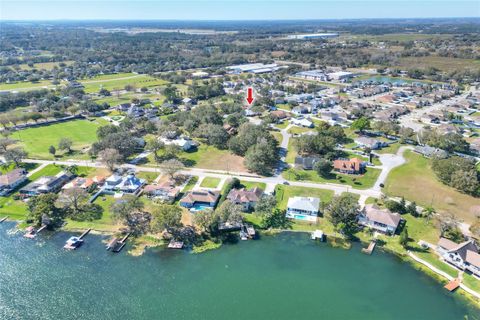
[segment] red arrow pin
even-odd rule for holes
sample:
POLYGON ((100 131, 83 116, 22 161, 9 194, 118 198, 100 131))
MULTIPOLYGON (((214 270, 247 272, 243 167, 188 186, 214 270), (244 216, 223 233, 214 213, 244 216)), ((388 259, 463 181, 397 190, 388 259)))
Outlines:
POLYGON ((252 104, 254 100, 253 95, 253 88, 249 87, 247 90, 247 96, 246 100, 250 106, 252 104))

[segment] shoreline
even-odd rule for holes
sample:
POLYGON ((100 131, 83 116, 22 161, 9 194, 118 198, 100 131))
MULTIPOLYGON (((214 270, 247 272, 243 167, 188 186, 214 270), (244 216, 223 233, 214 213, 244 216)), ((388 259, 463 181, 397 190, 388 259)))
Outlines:
MULTIPOLYGON (((442 285, 449 280, 442 276, 424 264, 409 256, 408 252, 404 254, 383 246, 378 246, 375 250, 381 250, 398 258, 403 262, 408 264, 415 269, 431 277, 442 285)), ((164 247, 166 243, 152 235, 145 235, 132 241, 132 246, 126 253, 132 256, 137 257, 142 256, 146 250, 164 247)), ((361 246, 368 245, 369 242, 359 238, 355 241, 350 241, 340 236, 332 234, 325 233, 326 238, 325 243, 335 248, 350 250, 354 242, 358 242, 361 246), (340 239, 342 243, 337 243, 340 239), (334 241, 328 241, 329 239, 334 241)), ((464 299, 469 303, 480 309, 480 299, 464 289, 460 287, 461 290, 455 290, 452 294, 458 293, 464 299)), ((311 231, 305 230, 272 229, 266 230, 259 230, 260 235, 271 236, 284 232, 301 233, 311 234, 311 231)), ((192 249, 191 253, 196 254, 200 254, 209 251, 219 249, 225 244, 219 242, 218 246, 209 246, 206 249, 195 252, 192 249)), ((91 233, 100 236, 113 236, 115 232, 91 229, 91 233)), ((76 233, 85 231, 84 229, 74 228, 65 230, 61 228, 52 232, 76 233)), ((17 226, 24 221, 6 219, 4 222, 14 223, 17 230, 22 230, 17 226)), ((463 284, 468 289, 480 295, 480 293, 467 287, 463 284)))

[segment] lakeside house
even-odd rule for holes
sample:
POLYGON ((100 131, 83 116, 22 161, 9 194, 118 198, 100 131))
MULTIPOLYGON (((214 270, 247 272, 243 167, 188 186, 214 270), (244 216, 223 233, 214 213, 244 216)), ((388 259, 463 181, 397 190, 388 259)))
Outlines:
POLYGON ((180 206, 187 208, 194 208, 197 210, 201 210, 207 208, 214 209, 220 197, 220 192, 212 190, 199 190, 187 192, 184 196, 180 201, 180 206))
POLYGON ((478 249, 473 240, 469 240, 458 244, 448 239, 442 237, 439 241, 436 248, 437 253, 447 262, 452 265, 462 270, 468 271, 476 275, 476 276, 480 276, 480 254, 478 253, 478 249))
POLYGON ((248 190, 244 188, 240 189, 232 189, 229 193, 227 197, 228 200, 235 204, 241 205, 244 211, 249 211, 253 209, 256 204, 261 198, 263 196, 264 190, 258 187, 255 187, 248 190))
POLYGON ((14 169, 2 175, 0 175, 0 196, 6 196, 27 180, 26 171, 23 169, 14 169))
POLYGON ((368 148, 372 150, 376 150, 388 146, 387 142, 383 142, 373 138, 362 136, 357 138, 353 141, 357 144, 357 146, 364 148, 368 148))
POLYGON ((365 170, 365 163, 359 159, 357 158, 353 158, 351 159, 338 159, 334 161, 333 166, 334 167, 334 171, 345 174, 360 174, 364 172, 365 170))
POLYGON ((315 165, 320 159, 319 157, 312 157, 314 156, 306 157, 298 156, 296 157, 295 158, 295 163, 294 161, 295 168, 300 169, 307 170, 311 170, 313 169, 315 165))
POLYGON ((373 205, 369 204, 361 211, 358 217, 358 224, 362 225, 383 233, 393 235, 396 231, 402 219, 400 214, 391 212, 387 209, 381 209, 373 205))
POLYGON ((319 214, 320 200, 319 198, 311 197, 302 197, 297 196, 289 198, 287 205, 287 209, 286 216, 288 218, 307 221, 316 222, 318 214, 319 214))
POLYGON ((29 197, 38 195, 44 193, 58 192, 62 187, 65 184, 72 179, 73 175, 69 172, 63 171, 54 176, 44 176, 29 184, 19 190, 20 197, 29 197))
POLYGON ((91 191, 95 189, 97 186, 102 186, 105 182, 105 177, 103 176, 96 176, 92 178, 77 177, 63 186, 61 190, 67 190, 73 188, 79 188, 87 191, 91 191))
POLYGON ((113 174, 105 180, 104 190, 108 192, 120 192, 132 194, 136 194, 145 183, 145 179, 137 178, 134 174, 130 174, 123 176, 117 174, 113 174))
POLYGON ((148 197, 167 203, 173 203, 180 192, 180 188, 176 187, 171 181, 167 181, 162 183, 156 184, 150 184, 145 186, 143 190, 144 194, 148 197))

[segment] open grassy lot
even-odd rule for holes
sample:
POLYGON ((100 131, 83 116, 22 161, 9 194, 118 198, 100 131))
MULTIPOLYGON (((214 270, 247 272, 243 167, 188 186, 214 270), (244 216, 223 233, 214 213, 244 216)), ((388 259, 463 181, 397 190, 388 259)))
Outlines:
POLYGON ((141 172, 137 172, 136 175, 139 178, 144 179, 148 182, 146 183, 152 183, 159 175, 159 174, 154 172, 140 171, 141 172))
POLYGON ((431 206, 435 208, 439 214, 449 212, 455 214, 458 218, 463 219, 467 222, 472 222, 480 209, 480 199, 461 193, 452 188, 441 183, 436 177, 431 168, 431 161, 411 151, 406 151, 404 155, 407 160, 407 163, 392 170, 385 184, 385 191, 388 195, 395 196, 402 196, 411 201, 415 201, 419 206, 431 206))
MULTIPOLYGON (((15 169, 15 165, 13 163, 7 165, 7 164, 0 166, 0 174, 4 174, 11 171, 15 169)), ((27 171, 30 171, 38 167, 38 164, 32 163, 21 163, 20 162, 19 167, 22 168, 27 171)))
POLYGON ((307 188, 294 186, 284 185, 277 185, 275 189, 275 193, 277 201, 278 208, 282 209, 286 209, 288 200, 291 197, 297 196, 312 197, 317 197, 321 199, 322 205, 330 202, 334 196, 334 192, 330 190, 321 189, 313 188, 307 188))
POLYGON ((25 64, 20 64, 19 66, 21 70, 30 70, 34 69, 43 70, 51 70, 55 68, 55 67, 59 67, 60 69, 60 63, 63 63, 68 66, 72 65, 75 61, 67 60, 69 61, 55 62, 47 62, 35 63, 32 68, 29 65, 25 64))
POLYGON ((295 158, 298 154, 295 145, 295 138, 290 138, 288 142, 287 153, 285 161, 288 163, 293 164, 295 160, 295 158))
POLYGON ((301 134, 312 131, 316 130, 313 128, 307 128, 303 127, 293 126, 288 131, 288 133, 293 134, 301 134))
POLYGON ((331 173, 331 177, 326 178, 319 176, 317 172, 313 170, 302 170, 291 168, 282 174, 285 179, 293 181, 308 181, 324 183, 332 183, 343 184, 351 186, 357 189, 367 189, 372 187, 375 183, 381 171, 380 169, 367 168, 367 171, 362 175, 352 175, 331 173))
MULTIPOLYGON (((188 167, 196 167, 198 168, 239 172, 246 172, 247 170, 243 164, 244 158, 233 154, 228 150, 221 150, 213 146, 212 146, 202 144, 198 146, 197 150, 186 152, 181 152, 178 156, 181 161, 188 167)), ((147 157, 150 164, 155 164, 154 158, 153 154, 147 157)), ((160 151, 158 155, 162 155, 160 151)))
POLYGON ((206 177, 201 181, 200 186, 200 187, 209 188, 216 188, 219 184, 221 180, 220 178, 210 177, 206 177))
MULTIPOLYGON (((19 91, 38 90, 44 88, 49 88, 53 89, 57 87, 58 86, 51 84, 53 83, 49 80, 41 80, 43 81, 33 82, 26 81, 20 82, 8 83, 4 83, 0 84, 0 91, 19 91)), ((60 86, 62 85, 57 85, 60 86)))
POLYGON ((193 188, 197 182, 198 181, 198 177, 196 176, 192 176, 188 182, 185 186, 182 191, 184 193, 192 190, 193 188))
POLYGON ((163 85, 167 83, 165 80, 155 78, 147 75, 125 74, 115 74, 113 75, 104 75, 89 79, 79 81, 85 86, 84 91, 88 93, 98 92, 102 88, 109 90, 123 90, 126 85, 132 85, 137 88, 159 86, 163 85))
MULTIPOLYGON (((80 152, 91 146, 91 144, 97 140, 96 131, 98 127, 106 123, 103 119, 98 119, 94 121, 82 120, 78 120, 26 129, 17 131, 12 134, 13 139, 19 140, 19 144, 25 148, 29 157, 44 159, 51 159, 54 157, 47 151, 51 145, 58 149, 58 142, 63 137, 69 138, 73 141, 72 154, 66 154, 65 157, 80 158, 86 158, 89 156, 80 152)), ((59 150, 58 155, 62 155, 59 150)))
POLYGON ((345 35, 338 38, 338 40, 352 39, 360 41, 362 40, 375 41, 392 41, 405 42, 419 40, 446 38, 452 37, 452 35, 440 34, 430 34, 408 33, 391 33, 393 34, 379 35, 345 35))
POLYGON ((447 72, 451 71, 460 70, 465 70, 480 69, 480 61, 473 59, 467 59, 446 57, 434 56, 426 56, 424 57, 404 57, 399 59, 399 68, 407 68, 414 69, 412 68, 425 69, 431 67, 447 72))

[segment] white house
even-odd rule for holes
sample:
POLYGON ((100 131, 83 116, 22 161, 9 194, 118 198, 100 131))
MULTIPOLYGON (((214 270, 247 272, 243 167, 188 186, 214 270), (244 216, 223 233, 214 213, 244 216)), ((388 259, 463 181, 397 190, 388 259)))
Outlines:
POLYGON ((287 209, 286 216, 288 218, 313 222, 316 222, 317 217, 319 213, 320 202, 320 198, 310 197, 300 197, 296 196, 296 197, 289 198, 287 205, 287 209))
POLYGON ((300 119, 296 118, 292 118, 290 121, 291 124, 303 127, 309 128, 313 128, 314 126, 313 122, 307 119, 303 118, 300 119))
POLYGON ((192 140, 182 137, 174 139, 163 138, 159 139, 166 145, 175 145, 181 148, 182 150, 187 151, 193 148, 195 145, 192 141, 192 140))
POLYGON ((478 249, 475 244, 473 240, 469 240, 458 244, 448 239, 444 238, 440 238, 436 250, 439 255, 447 262, 453 265, 462 270, 467 270, 480 277, 480 254, 478 254, 478 249))
POLYGON ((105 184, 104 187, 105 191, 115 192, 134 193, 138 192, 145 183, 145 179, 140 179, 136 177, 132 173, 126 176, 122 176, 115 174, 113 174, 105 180, 105 184))

